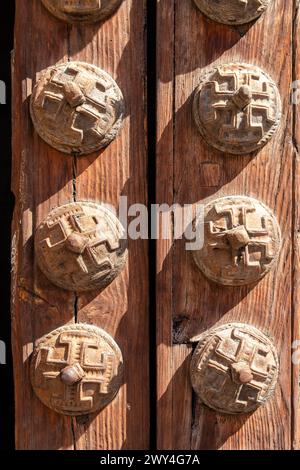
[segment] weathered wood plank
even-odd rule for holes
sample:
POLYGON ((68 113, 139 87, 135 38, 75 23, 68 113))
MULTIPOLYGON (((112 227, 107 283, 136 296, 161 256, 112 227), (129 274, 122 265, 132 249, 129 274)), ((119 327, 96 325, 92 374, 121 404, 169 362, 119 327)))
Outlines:
POLYGON ((17 0, 15 39, 13 90, 14 111, 13 134, 14 151, 12 185, 16 200, 13 228, 13 295, 12 304, 13 342, 16 412, 16 444, 18 449, 120 449, 147 448, 149 439, 148 324, 148 273, 147 242, 130 242, 129 262, 126 271, 102 294, 83 295, 78 298, 53 286, 37 269, 33 251, 33 235, 36 227, 53 207, 77 199, 101 201, 117 205, 120 194, 128 195, 129 202, 147 203, 146 161, 145 98, 145 4, 138 0, 125 0, 117 13, 103 25, 69 26, 50 15, 42 6, 40 0, 17 0), (90 62, 103 68, 114 77, 123 91, 127 103, 125 125, 120 137, 99 155, 93 155, 75 160, 54 150, 42 141, 34 131, 29 114, 29 97, 39 72, 53 64, 71 59, 90 62), (30 385, 28 365, 34 342, 44 334, 67 323, 79 321, 99 325, 113 335, 123 351, 126 366, 125 381, 117 398, 99 415, 75 421, 48 410, 34 395, 30 385))
MULTIPOLYGON (((186 252, 182 240, 166 246, 166 241, 158 241, 158 305, 163 305, 163 297, 169 292, 163 316, 159 310, 157 318, 159 339, 158 364, 176 364, 176 352, 170 336, 173 324, 178 342, 188 343, 189 339, 219 322, 235 320, 252 324, 272 335, 278 348, 281 362, 281 375, 274 400, 250 416, 236 417, 224 417, 197 404, 192 410, 186 409, 187 414, 192 413, 192 434, 188 419, 180 432, 191 437, 186 449, 290 449, 291 395, 291 289, 291 272, 292 180, 291 107, 289 103, 289 89, 291 81, 292 58, 291 54, 292 2, 288 4, 283 0, 275 0, 265 14, 241 37, 237 31, 209 20, 190 2, 175 1, 168 4, 174 5, 175 24, 174 29, 163 27, 163 16, 158 18, 158 116, 165 114, 165 119, 159 123, 157 168, 159 187, 173 187, 173 194, 163 202, 192 204, 225 195, 243 194, 257 198, 270 207, 278 218, 283 234, 283 246, 276 269, 258 284, 247 288, 223 288, 207 281, 194 264, 190 253, 186 252), (215 64, 238 61, 258 65, 273 77, 279 87, 283 102, 283 117, 281 127, 272 141, 255 156, 232 156, 224 155, 205 144, 194 123, 192 115, 192 95, 204 68, 215 64), (176 69, 172 72, 169 58, 167 49, 162 53, 159 48, 175 41, 173 58, 176 69), (170 129, 174 129, 173 158, 170 154, 170 129), (174 86, 174 112, 171 116, 170 93, 174 86), (166 73, 168 86, 164 90, 161 84, 166 73), (162 156, 165 151, 170 163, 168 168, 162 156)), ((158 368, 158 391, 169 390, 163 407, 158 406, 158 418, 161 428, 158 440, 159 448, 177 448, 176 433, 171 425, 173 414, 181 400, 181 393, 174 390, 174 380, 171 373, 164 373, 158 368)), ((175 375, 186 374, 186 368, 180 368, 175 375)), ((158 2, 158 9, 162 10, 167 2, 158 2)), ((165 198, 164 190, 160 190, 159 198, 165 198)))
MULTIPOLYGON (((171 205, 173 200, 173 142, 174 62, 174 39, 173 35, 174 27, 174 0, 169 0, 157 2, 157 130, 157 150, 156 181, 157 203, 161 204, 165 203, 171 205)), ((172 429, 174 428, 172 411, 173 393, 172 378, 173 374, 172 359, 172 313, 173 295, 172 288, 173 260, 169 253, 172 249, 172 240, 158 240, 157 245, 157 296, 156 300, 157 320, 157 443, 159 449, 173 449, 173 442, 172 429)))
POLYGON ((13 279, 12 284, 12 332, 14 367, 16 419, 16 449, 73 449, 73 439, 70 419, 53 413, 40 403, 32 391, 29 376, 29 358, 35 341, 44 334, 68 322, 74 322, 73 294, 67 293, 52 286, 36 267, 33 254, 33 237, 36 226, 43 220, 52 207, 72 200, 72 160, 48 147, 34 132, 29 113, 29 101, 32 89, 41 70, 62 60, 67 60, 68 42, 68 29, 63 23, 53 22, 38 0, 29 1, 16 0, 15 41, 13 63, 13 163, 12 186, 16 200, 12 236, 13 279))
POLYGON ((300 383, 299 377, 300 371, 299 357, 300 339, 300 256, 300 168, 299 160, 300 136, 300 130, 299 126, 300 120, 300 97, 299 92, 300 68, 300 45, 299 41, 300 25, 300 21, 299 0, 294 1, 294 8, 293 17, 294 21, 293 26, 293 49, 294 53, 293 74, 292 99, 291 101, 294 106, 293 133, 294 153, 294 158, 293 205, 294 218, 293 229, 293 246, 294 244, 293 259, 292 292, 293 309, 292 326, 293 351, 292 380, 292 409, 293 413, 292 428, 292 443, 293 449, 300 450, 300 395, 299 391, 300 383))
MULTIPOLYGON (((118 210, 120 195, 127 197, 128 206, 137 203, 147 204, 147 150, 145 125, 146 119, 146 102, 145 92, 146 74, 145 25, 146 17, 145 2, 138 0, 125 0, 115 15, 103 24, 101 28, 96 26, 88 28, 70 28, 70 57, 74 60, 81 60, 95 64, 107 71, 116 81, 124 94, 126 110, 124 126, 116 140, 99 155, 78 158, 76 166, 76 200, 94 200, 110 204, 118 210)), ((116 399, 97 417, 92 417, 88 423, 77 422, 76 429, 77 449, 146 449, 149 445, 149 385, 148 297, 148 264, 147 241, 129 241, 129 259, 127 269, 102 294, 80 295, 78 302, 78 321, 93 323, 105 329, 116 339, 123 352, 125 364, 125 377, 124 384, 116 399)))

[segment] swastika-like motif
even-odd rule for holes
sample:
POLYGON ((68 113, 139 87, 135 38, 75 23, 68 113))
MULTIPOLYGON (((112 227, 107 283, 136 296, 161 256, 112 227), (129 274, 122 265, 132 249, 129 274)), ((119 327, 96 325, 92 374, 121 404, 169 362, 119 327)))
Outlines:
POLYGON ((113 339, 103 330, 93 326, 82 324, 64 326, 43 337, 37 344, 31 359, 31 381, 36 394, 45 405, 59 413, 76 416, 95 412, 105 407, 115 396, 122 382, 123 362, 121 351, 113 339))
MULTIPOLYGON (((213 281, 224 285, 235 286, 250 284, 256 282, 269 272, 276 260, 281 246, 281 232, 276 219, 269 209, 257 200, 244 196, 234 196, 217 199, 207 204, 204 209, 204 244, 201 250, 192 252, 198 266, 205 275, 213 281)), ((197 223, 203 223, 200 219, 197 223)))
POLYGON ((124 108, 123 96, 119 88, 111 76, 102 70, 92 65, 80 62, 69 62, 51 67, 42 72, 32 94, 31 101, 31 115, 36 131, 48 144, 62 152, 76 155, 92 153, 108 145, 116 136, 122 124, 124 108))
POLYGON ((203 13, 213 20, 220 23, 232 25, 239 25, 248 23, 259 17, 266 9, 272 0, 194 0, 196 4, 203 13))
POLYGON ((88 23, 102 21, 106 19, 115 12, 123 0, 42 0, 42 2, 47 9, 56 17, 64 21, 72 23, 88 23))
POLYGON ((232 414, 249 412, 253 411, 272 397, 277 382, 279 370, 279 362, 277 352, 272 341, 264 334, 249 324, 232 323, 219 326, 205 332, 201 337, 192 359, 190 367, 192 386, 202 402, 211 408, 219 412, 232 414))
POLYGON ((61 206, 51 211, 45 221, 41 223, 37 229, 35 237, 35 248, 36 258, 39 266, 48 279, 58 286, 71 291, 86 291, 96 289, 102 289, 112 282, 124 268, 127 258, 126 240, 122 239, 123 229, 117 217, 104 206, 86 202, 77 202, 61 206))
POLYGON ((195 121, 203 137, 209 144, 225 153, 234 154, 248 154, 256 151, 267 143, 274 134, 280 123, 282 107, 279 92, 273 80, 264 72, 256 66, 238 63, 221 65, 203 74, 200 79, 200 83, 195 93, 193 109, 195 121))

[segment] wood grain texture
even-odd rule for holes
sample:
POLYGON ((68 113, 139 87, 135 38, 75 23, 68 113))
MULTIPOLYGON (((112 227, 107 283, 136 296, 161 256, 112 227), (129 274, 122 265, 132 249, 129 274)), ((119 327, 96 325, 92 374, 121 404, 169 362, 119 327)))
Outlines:
POLYGON ((145 99, 145 3, 140 0, 124 0, 121 7, 115 15, 102 25, 70 26, 51 16, 38 0, 16 0, 15 47, 13 58, 13 168, 12 185, 16 200, 13 225, 12 257, 13 261, 12 302, 13 346, 16 412, 16 449, 120 449, 147 448, 149 439, 148 326, 148 275, 147 242, 130 242, 129 262, 125 271, 107 290, 78 296, 56 288, 38 271, 33 252, 33 238, 35 229, 53 207, 77 200, 85 200, 110 203, 117 207, 119 195, 127 195, 130 201, 147 203, 146 158, 147 153, 145 123, 146 104, 145 99), (34 131, 29 114, 29 99, 34 85, 41 71, 49 66, 68 60, 78 60, 90 62, 101 67, 113 76, 122 90, 126 101, 126 117, 120 137, 102 153, 76 159, 62 154, 45 144, 34 131), (48 409, 34 396, 29 379, 29 357, 36 339, 66 323, 85 322, 101 327, 114 337, 122 350, 126 367, 124 383, 117 398, 99 415, 76 419, 61 416, 48 409))
MULTIPOLYGON (((118 84, 124 96, 125 104, 125 117, 124 126, 118 138, 96 159, 94 155, 76 160, 76 199, 83 200, 95 199, 112 205, 117 208, 120 195, 127 197, 128 205, 138 203, 147 204, 147 183, 146 134, 145 130, 146 114, 145 89, 145 2, 138 0, 125 0, 116 14, 99 29, 95 26, 89 29, 82 27, 79 32, 73 27, 70 31, 70 56, 72 60, 82 60, 96 64, 111 74, 118 84)), ((115 338, 123 353, 125 366, 125 375, 124 384, 116 400, 97 417, 93 418, 87 423, 78 422, 75 429, 77 445, 77 449, 148 449, 149 429, 148 324, 148 245, 146 241, 129 241, 129 258, 126 271, 99 296, 87 294, 78 297, 78 321, 91 322, 103 328, 115 338)))
MULTIPOLYGON (((171 206, 173 202, 174 141, 173 130, 174 75, 174 0, 165 0, 157 3, 157 124, 156 171, 157 204, 165 203, 171 206)), ((157 323, 157 441, 159 449, 176 449, 173 445, 173 431, 176 427, 173 404, 173 397, 176 392, 173 381, 172 328, 173 294, 172 287, 172 280, 173 272, 172 239, 158 239, 157 246, 157 294, 156 301, 157 323)), ((188 420, 191 407, 187 406, 185 412, 188 420)), ((191 398, 191 391, 188 390, 187 403, 191 398)), ((182 434, 186 434, 187 426, 182 434)))
POLYGON ((299 40, 300 30, 300 0, 294 1, 293 22, 293 48, 294 52, 293 75, 293 80, 292 95, 294 107, 293 132, 294 155, 293 208, 294 215, 293 234, 293 266, 292 289, 293 312, 292 321, 292 337, 294 344, 293 354, 292 379, 292 408, 293 414, 292 419, 292 447, 296 450, 300 450, 300 368, 299 357, 300 343, 300 203, 300 157, 299 153, 300 145, 300 96, 299 92, 300 68, 300 44, 299 40))
POLYGON ((158 202, 193 204, 228 195, 248 195, 260 200, 272 210, 278 219, 283 235, 283 246, 276 268, 256 285, 238 288, 222 287, 208 281, 193 263, 191 253, 186 251, 184 241, 158 240, 157 266, 158 414, 158 449, 165 449, 258 449, 289 449, 291 445, 291 335, 292 321, 291 312, 293 185, 292 108, 290 104, 290 86, 292 79, 292 38, 293 2, 274 0, 266 13, 253 25, 237 29, 215 23, 201 14, 191 1, 167 0, 157 2, 158 43, 157 56, 158 103, 157 174, 158 202), (263 331, 271 333, 279 352, 281 365, 280 380, 273 400, 250 416, 222 416, 200 405, 189 386, 184 389, 184 399, 187 405, 180 422, 177 416, 178 410, 182 410, 182 391, 175 385, 186 380, 187 367, 179 366, 178 349, 180 343, 180 356, 186 348, 185 359, 189 363, 190 339, 214 325, 234 320, 252 324, 263 331), (195 125, 192 115, 192 98, 200 76, 204 69, 224 62, 245 62, 259 66, 273 78, 280 90, 284 109, 281 127, 272 140, 254 156, 232 156, 219 152, 205 144, 195 125), (180 437, 176 429, 179 421, 181 430, 180 437))

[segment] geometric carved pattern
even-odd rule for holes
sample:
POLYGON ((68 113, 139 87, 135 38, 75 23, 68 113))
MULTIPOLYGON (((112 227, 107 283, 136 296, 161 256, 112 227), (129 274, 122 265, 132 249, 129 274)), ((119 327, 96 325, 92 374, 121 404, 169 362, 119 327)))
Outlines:
POLYGON ((123 229, 117 217, 103 205, 86 202, 76 202, 58 207, 50 212, 45 221, 41 223, 37 229, 35 237, 35 252, 38 265, 47 278, 56 285, 64 289, 78 292, 104 288, 114 280, 124 268, 127 258, 126 240, 121 239, 123 233, 123 229))
POLYGON ((64 21, 72 23, 88 23, 102 21, 112 15, 122 2, 122 0, 42 0, 42 2, 47 9, 56 17, 64 21))
POLYGON ((273 136, 279 125, 281 117, 281 99, 276 85, 268 75, 256 66, 238 63, 224 64, 214 68, 203 74, 200 78, 200 83, 195 92, 193 108, 194 118, 202 137, 212 146, 223 152, 231 154, 249 154, 263 147, 273 136))
POLYGON ((220 23, 232 25, 237 25, 249 23, 259 17, 266 9, 270 3, 271 0, 194 0, 199 9, 207 16, 213 20, 220 23))
POLYGON ((204 244, 201 250, 193 252, 194 259, 201 270, 209 279, 222 285, 235 286, 247 285, 256 282, 269 272, 276 260, 281 246, 281 233, 276 219, 269 209, 260 202, 252 198, 244 196, 232 196, 214 200, 205 206, 204 213, 204 244))
POLYGON ((219 412, 232 414, 252 412, 272 397, 277 383, 279 370, 279 362, 277 352, 271 340, 257 329, 250 325, 235 323, 215 327, 201 335, 200 340, 192 359, 190 368, 192 385, 200 400, 209 407, 219 412))
POLYGON ((106 146, 115 138, 122 124, 124 107, 123 97, 119 88, 111 76, 99 68, 92 65, 80 62, 69 62, 50 67, 42 72, 32 94, 30 110, 32 119, 37 132, 48 144, 62 152, 76 155, 87 154, 97 151, 106 146))
POLYGON ((113 339, 104 331, 98 327, 82 324, 64 326, 43 337, 36 345, 31 361, 31 382, 36 394, 45 405, 59 413, 76 416, 95 412, 105 407, 115 397, 122 382, 123 363, 121 351, 113 339), (64 376, 66 368, 71 373, 80 370, 80 375, 72 380, 66 381, 64 376))

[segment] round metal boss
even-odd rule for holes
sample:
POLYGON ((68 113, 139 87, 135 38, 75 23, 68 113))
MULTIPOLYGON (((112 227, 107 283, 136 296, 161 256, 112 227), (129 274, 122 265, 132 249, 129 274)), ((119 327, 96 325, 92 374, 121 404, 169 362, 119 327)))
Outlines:
POLYGON ((115 12, 123 0, 41 0, 44 5, 53 15, 61 20, 71 23, 90 23, 105 20, 115 12))
POLYGON ((76 416, 93 413, 102 409, 115 397, 122 383, 123 365, 122 355, 118 346, 111 336, 101 329, 97 327, 84 324, 65 325, 43 337, 37 343, 31 359, 31 380, 34 391, 40 400, 48 407, 61 414, 76 416))
POLYGON ((35 129, 43 140, 53 147, 64 153, 80 155, 95 152, 108 145, 117 135, 122 124, 124 109, 124 102, 122 94, 117 84, 109 74, 95 66, 80 62, 67 62, 69 63, 58 64, 43 71, 32 93, 30 110, 35 129))
POLYGON ((213 20, 220 23, 231 25, 239 25, 248 23, 258 18, 267 8, 271 1, 272 0, 194 0, 195 3, 204 14, 213 20))
POLYGON ((277 383, 279 371, 279 361, 277 352, 273 343, 266 335, 251 325, 238 323, 229 323, 210 329, 202 335, 191 361, 190 371, 192 385, 200 400, 209 407, 221 413, 234 414, 252 412, 272 397, 277 383))
POLYGON ((240 63, 223 64, 204 73, 200 78, 200 83, 195 92, 193 108, 194 118, 200 132, 207 143, 223 152, 231 154, 249 154, 263 147, 272 137, 280 124, 282 108, 279 92, 273 80, 263 71, 258 67, 240 63))
POLYGON ((64 289, 74 291, 86 291, 96 289, 102 289, 112 282, 124 268, 127 258, 126 240, 122 240, 123 228, 116 216, 104 206, 98 204, 86 202, 77 202, 58 207, 50 212, 45 221, 41 223, 37 229, 35 237, 35 250, 37 262, 41 270, 51 282, 64 289))
POLYGON ((244 196, 232 196, 218 199, 206 204, 204 210, 204 221, 198 220, 195 224, 203 224, 204 245, 202 249, 193 252, 193 256, 200 270, 211 280, 222 285, 233 286, 247 285, 258 281, 270 271, 277 259, 281 245, 281 233, 277 220, 268 208, 256 199, 244 196))

